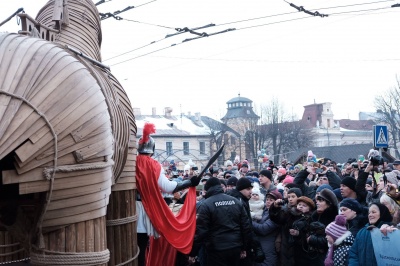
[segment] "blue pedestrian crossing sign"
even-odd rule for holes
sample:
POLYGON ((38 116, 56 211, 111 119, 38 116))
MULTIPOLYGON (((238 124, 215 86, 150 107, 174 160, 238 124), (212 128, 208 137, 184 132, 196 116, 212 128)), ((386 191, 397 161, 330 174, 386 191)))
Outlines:
POLYGON ((375 125, 374 128, 374 147, 377 148, 387 148, 388 146, 388 133, 387 126, 381 125, 375 125))

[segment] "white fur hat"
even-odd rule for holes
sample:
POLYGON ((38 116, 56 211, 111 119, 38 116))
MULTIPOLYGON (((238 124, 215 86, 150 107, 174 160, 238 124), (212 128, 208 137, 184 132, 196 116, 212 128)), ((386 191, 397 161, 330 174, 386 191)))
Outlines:
POLYGON ((260 199, 260 200, 264 201, 265 196, 263 196, 265 195, 261 193, 259 185, 257 182, 254 182, 253 185, 252 194, 258 194, 260 199))

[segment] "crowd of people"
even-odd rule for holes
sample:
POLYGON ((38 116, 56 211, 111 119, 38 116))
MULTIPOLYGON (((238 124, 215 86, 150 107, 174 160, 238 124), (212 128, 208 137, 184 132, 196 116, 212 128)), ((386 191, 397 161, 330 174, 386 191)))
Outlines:
MULTIPOLYGON (((388 163, 380 157, 377 151, 371 150, 369 156, 370 160, 352 159, 341 165, 327 158, 316 159, 310 150, 308 160, 301 164, 294 165, 285 161, 276 166, 271 163, 260 171, 253 171, 246 160, 239 163, 227 160, 222 168, 215 169, 211 167, 198 186, 196 231, 191 252, 175 265, 286 265, 324 265, 328 266, 349 265, 382 265, 381 258, 389 259, 389 265, 400 265, 400 254, 386 256, 381 243, 392 236, 392 243, 400 244, 400 237, 397 231, 400 226, 400 199, 398 191, 400 176, 400 160, 388 163), (375 230, 378 230, 382 237, 372 241, 375 230)), ((184 180, 191 176, 184 172, 169 178, 184 180)), ((172 196, 184 203, 180 192, 172 196)))
POLYGON ((149 123, 144 126, 143 135, 139 140, 136 167, 137 193, 136 206, 138 215, 137 226, 138 265, 164 265, 171 266, 188 265, 215 266, 302 265, 318 266, 361 265, 400 265, 400 233, 399 229, 400 215, 400 195, 398 191, 400 175, 400 159, 388 164, 380 155, 378 151, 371 149, 365 159, 361 156, 357 159, 349 159, 343 166, 328 158, 318 159, 310 150, 306 162, 294 165, 284 160, 277 167, 271 161, 259 171, 252 170, 248 161, 226 161, 223 167, 216 169, 211 167, 200 173, 194 164, 188 164, 183 171, 178 171, 171 162, 170 169, 165 169, 152 157, 156 145, 150 134, 155 132, 154 125, 149 123))

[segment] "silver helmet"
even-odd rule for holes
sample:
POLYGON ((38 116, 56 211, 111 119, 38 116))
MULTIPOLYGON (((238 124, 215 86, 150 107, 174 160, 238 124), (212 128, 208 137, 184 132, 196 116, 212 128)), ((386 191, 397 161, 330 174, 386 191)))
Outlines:
POLYGON ((151 137, 150 136, 151 133, 155 133, 155 125, 151 123, 146 122, 143 128, 143 133, 142 137, 139 138, 138 145, 138 153, 141 154, 154 154, 155 148, 155 142, 153 138, 151 137))
POLYGON ((149 136, 147 142, 143 142, 142 140, 142 136, 139 140, 138 149, 138 153, 143 154, 153 154, 155 150, 155 142, 153 138, 149 136))

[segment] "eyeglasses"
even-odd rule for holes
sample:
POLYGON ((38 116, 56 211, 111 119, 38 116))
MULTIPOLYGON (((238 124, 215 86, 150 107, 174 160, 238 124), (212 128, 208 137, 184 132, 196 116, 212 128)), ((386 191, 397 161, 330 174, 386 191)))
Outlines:
POLYGON ((250 194, 253 196, 260 196, 257 194, 250 194))

